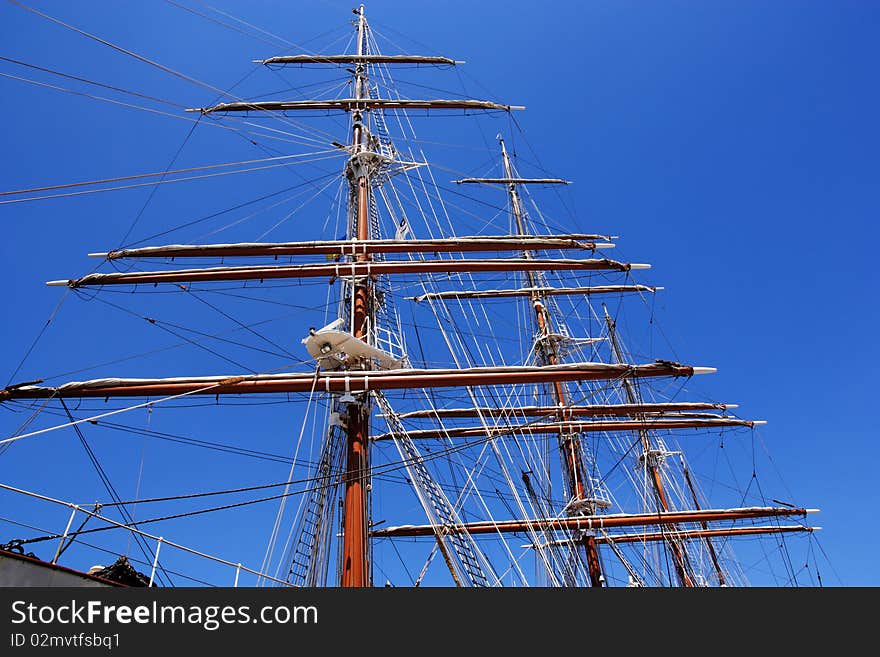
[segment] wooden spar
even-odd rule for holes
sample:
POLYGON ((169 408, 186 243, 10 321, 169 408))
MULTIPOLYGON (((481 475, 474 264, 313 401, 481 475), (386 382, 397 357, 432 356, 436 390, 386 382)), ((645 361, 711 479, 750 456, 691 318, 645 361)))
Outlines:
POLYGON ((499 251, 530 249, 576 249, 591 250, 613 248, 615 244, 607 243, 608 237, 598 235, 569 234, 521 237, 507 236, 467 236, 451 238, 416 240, 367 239, 274 243, 251 243, 188 245, 166 245, 114 250, 109 252, 91 253, 89 257, 99 257, 109 259, 158 257, 173 258, 187 257, 280 256, 328 255, 335 256, 355 256, 363 254, 419 253, 499 251))
MULTIPOLYGON (((599 432, 656 430, 670 430, 690 428, 709 428, 738 426, 753 427, 763 421, 750 421, 727 417, 717 418, 661 418, 638 420, 578 422, 571 421, 510 425, 491 426, 488 430, 484 427, 455 427, 408 431, 407 435, 413 440, 432 439, 463 438, 506 435, 515 433, 522 435, 530 434, 535 435, 559 433, 568 434, 599 432)), ((393 439, 393 434, 382 434, 372 438, 376 441, 393 439)), ((560 409, 564 414, 567 409, 560 409)))
MULTIPOLYGON (((370 424, 369 397, 365 393, 362 399, 347 404, 346 440, 347 446, 346 469, 343 479, 344 485, 342 555, 340 582, 342 587, 365 587, 371 584, 369 557, 368 512, 370 424)), ((358 156, 368 150, 369 136, 360 111, 355 111, 352 116, 353 127, 352 146, 353 155, 349 178, 356 206, 352 239, 362 241, 369 238, 369 222, 370 184, 368 167, 356 165, 358 156)), ((372 282, 366 277, 353 282, 353 299, 350 330, 355 339, 368 341, 372 322, 372 282)), ((362 57, 366 51, 366 27, 363 4, 359 9, 357 54, 362 57)), ((365 74, 363 63, 358 63, 355 73, 354 87, 356 100, 364 97, 365 74)), ((369 266, 370 254, 364 253, 357 255, 358 264, 369 266)))
POLYGON ((465 62, 445 57, 435 56, 401 55, 364 54, 314 55, 300 54, 288 56, 278 56, 260 60, 253 60, 253 63, 260 63, 265 65, 280 64, 412 64, 451 65, 464 64, 465 62))
MULTIPOLYGON (((568 491, 573 500, 583 500, 586 496, 585 478, 581 458, 581 445, 578 437, 568 432, 558 431, 558 443, 562 454, 568 491)), ((555 343, 547 339, 553 330, 551 317, 541 294, 533 293, 530 297, 534 309, 538 336, 537 346, 546 363, 552 366, 558 363, 555 343)), ((519 180, 524 180, 514 176, 513 169, 503 139, 499 139, 510 202, 519 236, 527 236, 517 185, 519 180)), ((582 542, 585 554, 588 572, 592 586, 601 587, 604 583, 598 550, 593 536, 586 536, 582 542)), ((558 406, 563 407, 568 405, 567 390, 561 381, 552 383, 554 397, 558 406)), ((534 288, 538 287, 535 273, 527 270, 526 275, 529 287, 534 288)), ((534 261, 534 257, 531 251, 525 249, 522 254, 524 262, 534 261)))
MULTIPOLYGON (((695 510, 634 514, 616 514, 516 520, 482 521, 447 527, 448 532, 476 534, 529 532, 534 531, 588 531, 621 527, 650 526, 654 525, 661 526, 689 523, 732 521, 769 517, 800 516, 819 511, 814 509, 782 507, 744 507, 746 508, 695 510)), ((372 530, 373 537, 414 537, 435 535, 432 525, 404 525, 372 530)))
POLYGON ((517 178, 509 177, 507 178, 465 178, 452 181, 457 184, 504 184, 508 185, 513 184, 562 184, 564 185, 571 184, 571 181, 555 178, 517 178))
POLYGON ((598 286, 563 288, 547 287, 530 287, 515 289, 489 290, 455 290, 427 293, 417 296, 404 298, 417 302, 434 299, 454 298, 458 299, 465 298, 523 297, 569 295, 579 295, 616 294, 634 292, 647 292, 652 293, 665 289, 661 287, 639 285, 610 285, 606 286, 598 286))
POLYGON ((533 406, 498 408, 489 407, 469 408, 436 409, 413 411, 396 415, 400 419, 441 418, 494 417, 551 417, 563 415, 573 417, 650 415, 660 415, 690 411, 711 410, 723 411, 738 407, 734 404, 694 402, 670 402, 668 403, 619 404, 580 406, 572 405, 563 408, 556 406, 533 406))
POLYGON ((649 268, 649 265, 619 262, 608 259, 555 259, 529 260, 500 258, 496 259, 459 259, 367 262, 363 260, 330 264, 313 264, 262 266, 223 267, 145 272, 117 272, 102 274, 89 274, 79 279, 49 281, 46 285, 57 286, 77 287, 123 284, 146 284, 271 279, 360 277, 389 274, 423 274, 446 273, 537 271, 625 271, 649 268))
POLYGON ((715 372, 714 368, 697 367, 664 361, 635 365, 583 362, 540 367, 532 366, 511 366, 452 369, 420 369, 361 372, 357 371, 285 373, 281 374, 153 379, 101 379, 83 382, 73 382, 57 387, 14 385, 0 391, 0 402, 17 399, 52 398, 156 397, 184 394, 213 395, 244 394, 332 392, 402 389, 553 383, 560 381, 606 380, 634 377, 684 377, 715 372))
POLYGON ((468 99, 404 99, 348 98, 317 100, 242 102, 224 103, 204 108, 188 108, 186 112, 198 112, 202 114, 221 112, 320 110, 367 111, 374 109, 428 110, 432 109, 445 110, 498 110, 502 111, 523 110, 524 106, 500 104, 491 101, 468 99))
MULTIPOLYGON (((711 544, 711 538, 785 533, 804 532, 810 533, 821 530, 821 527, 794 525, 772 525, 768 526, 746 527, 734 527, 685 531, 677 530, 658 532, 635 533, 611 535, 596 535, 596 543, 605 544, 610 542, 619 543, 636 543, 665 541, 673 538, 678 540, 697 539, 703 539, 711 544)), ((547 547, 553 545, 569 545, 574 542, 570 539, 562 539, 538 545, 526 545, 522 547, 547 547)), ((720 585, 725 586, 726 582, 722 580, 720 585)), ((701 525, 707 525, 703 521, 701 525)))

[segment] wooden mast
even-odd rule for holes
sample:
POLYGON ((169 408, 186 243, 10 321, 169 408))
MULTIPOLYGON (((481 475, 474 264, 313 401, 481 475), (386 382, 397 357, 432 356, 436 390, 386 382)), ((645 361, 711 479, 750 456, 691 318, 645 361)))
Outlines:
MULTIPOLYGON (((669 503, 663 485, 658 465, 651 457, 653 453, 649 433, 642 428, 638 433, 642 448, 642 456, 661 512, 670 512, 669 503)), ((692 587, 694 583, 687 571, 686 556, 681 543, 675 537, 670 537, 668 544, 673 557, 674 566, 681 585, 685 587, 692 587)), ((608 330, 612 352, 617 362, 624 362, 623 352, 617 338, 614 321, 605 308, 605 320, 608 330)), ((633 386, 626 381, 622 382, 627 397, 627 401, 631 404, 640 404, 642 401, 633 386)))
MULTIPOLYGON (((703 531, 702 536, 704 539, 710 555, 720 586, 724 587, 727 586, 726 577, 720 562, 717 552, 711 539, 711 534, 706 522, 701 522, 701 526, 703 531)), ((695 509, 700 510, 701 508, 696 489, 691 479, 689 470, 685 465, 682 457, 684 479, 691 494, 695 509)))
MULTIPOLYGON (((364 393, 359 401, 347 404, 347 459, 344 480, 343 533, 343 555, 341 581, 343 587, 369 587, 367 494, 369 433, 369 393, 364 393)), ((349 177, 355 202, 354 219, 350 237, 361 241, 369 239, 369 175, 363 156, 367 151, 368 135, 362 110, 355 110, 352 114, 353 129, 352 146, 352 157, 349 163, 349 177)), ((357 339, 369 342, 368 330, 372 291, 369 277, 353 280, 351 323, 351 334, 357 339)), ((365 63, 359 60, 354 73, 354 96, 358 101, 365 96, 365 63)), ((357 56, 365 55, 366 28, 364 6, 358 8, 357 56)), ((364 262, 372 258, 368 253, 357 255, 357 261, 364 262)))
MULTIPOLYGON (((580 444, 575 434, 559 430, 559 446, 562 454, 569 491, 575 501, 586 499, 585 479, 580 456, 580 444)), ((530 297, 535 313, 538 332, 537 345, 547 365, 556 365, 558 361, 555 345, 548 337, 552 331, 551 319, 542 295, 535 291, 530 297)), ((518 235, 527 236, 517 187, 517 183, 503 139, 499 139, 506 178, 510 200, 518 235)), ((591 585, 601 587, 604 582, 597 548, 594 537, 590 534, 585 534, 583 542, 591 585)), ((552 387, 557 405, 561 408, 568 406, 567 392, 562 382, 555 382, 552 387)), ((529 288, 539 288, 536 275, 530 271, 526 271, 529 288)), ((532 258, 531 251, 523 250, 523 257, 528 260, 532 258)))

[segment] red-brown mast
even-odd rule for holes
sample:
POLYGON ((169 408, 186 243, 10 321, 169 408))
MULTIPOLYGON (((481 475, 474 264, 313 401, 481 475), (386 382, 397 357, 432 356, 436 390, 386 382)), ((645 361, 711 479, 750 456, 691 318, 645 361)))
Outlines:
MULTIPOLYGON (((369 412, 368 393, 364 393, 361 401, 347 404, 347 457, 343 514, 343 557, 341 583, 343 587, 369 587, 367 495, 369 432, 369 412)), ((369 236, 369 180, 367 167, 361 164, 361 154, 366 152, 367 133, 363 123, 364 114, 359 110, 352 112, 353 134, 350 168, 353 192, 356 198, 355 219, 351 237, 358 240, 367 240, 369 236)), ((353 280, 353 307, 351 315, 351 334, 357 339, 368 341, 368 321, 371 309, 371 283, 369 277, 353 280)), ((358 10, 357 56, 365 55, 366 30, 363 4, 358 10)), ((355 99, 364 98, 365 66, 362 61, 356 65, 354 87, 355 99)), ((358 262, 364 262, 372 257, 368 254, 357 255, 358 262)))
MULTIPOLYGON (((706 522, 701 522, 702 531, 701 535, 704 539, 714 566, 719 583, 722 587, 726 586, 726 578, 718 556, 717 552, 711 539, 712 534, 706 522)), ((696 489, 691 479, 689 470, 685 465, 683 472, 686 483, 691 494, 695 510, 701 509, 696 489)))
MULTIPOLYGON (((580 443, 575 434, 559 431, 559 439, 569 491, 575 501, 586 499, 585 479, 580 456, 580 443)), ((538 345, 547 364, 556 365, 558 361, 554 343, 546 339, 552 331, 550 317, 541 294, 536 292, 530 295, 536 317, 538 333, 538 345)), ((522 215, 516 180, 503 139, 500 143, 511 205, 519 236, 527 234, 522 215)), ((591 534, 585 534, 583 542, 591 585, 600 587, 604 584, 595 537, 591 534)), ((556 404, 562 408, 569 404, 565 387, 561 382, 554 382, 553 388, 556 404)), ((532 272, 527 272, 529 287, 538 288, 536 277, 532 272)), ((527 250, 523 252, 524 259, 531 259, 531 253, 527 250)))
MULTIPOLYGON (((638 431, 642 448, 642 457, 655 493, 659 509, 665 512, 669 512, 670 508, 658 465, 652 459, 653 454, 650 437, 646 430, 642 429, 638 431)), ((694 583, 688 572, 686 554, 682 545, 675 537, 670 537, 668 544, 673 560, 676 573, 680 582, 683 587, 693 587, 694 583)), ((605 309, 605 318, 612 350, 617 362, 624 362, 623 352, 616 335, 616 324, 605 309)), ((624 380, 623 385, 629 404, 637 404, 642 402, 635 389, 624 380)))

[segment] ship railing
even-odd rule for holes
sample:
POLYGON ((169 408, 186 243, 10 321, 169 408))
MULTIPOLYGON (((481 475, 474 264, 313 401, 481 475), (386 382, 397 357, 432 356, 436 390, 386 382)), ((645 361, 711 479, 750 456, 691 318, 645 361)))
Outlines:
POLYGON ((155 541, 155 550, 153 551, 149 585, 153 585, 159 565, 160 550, 164 546, 234 569, 233 587, 238 587, 241 573, 244 572, 256 576, 258 580, 264 579, 283 586, 295 587, 294 584, 247 566, 239 562, 234 562, 202 551, 122 523, 85 508, 81 505, 0 483, 0 489, 69 508, 71 512, 64 531, 51 538, 59 538, 59 544, 51 563, 56 564, 63 548, 71 534, 70 530, 78 513, 84 514, 90 517, 139 536, 149 541, 155 541))

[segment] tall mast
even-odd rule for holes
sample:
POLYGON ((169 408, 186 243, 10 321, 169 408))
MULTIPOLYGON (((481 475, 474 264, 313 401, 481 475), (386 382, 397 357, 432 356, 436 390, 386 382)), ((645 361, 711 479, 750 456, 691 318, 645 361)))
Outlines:
MULTIPOLYGON (((642 457, 660 510, 667 513, 670 509, 667 496, 665 492, 656 456, 658 452, 652 448, 650 437, 647 430, 638 430, 642 451, 642 457)), ((681 585, 685 587, 693 587, 693 581, 688 573, 685 553, 682 544, 675 537, 670 537, 668 544, 673 557, 674 566, 681 585)), ((619 363, 625 361, 623 352, 616 333, 616 326, 603 303, 603 308, 610 342, 614 358, 619 363)), ((622 381, 628 403, 641 405, 642 401, 636 389, 628 381, 622 381)))
MULTIPOLYGON (((343 553, 341 583, 342 587, 364 587, 370 585, 368 556, 367 511, 369 424, 369 406, 368 393, 363 393, 360 399, 347 404, 347 460, 344 480, 343 533, 343 553)), ((353 129, 352 144, 352 156, 348 166, 352 193, 350 198, 355 205, 350 238, 363 241, 369 239, 369 174, 363 154, 368 151, 368 133, 364 121, 364 112, 355 109, 352 114, 353 129)), ((369 276, 354 281, 352 293, 351 333, 357 340, 367 338, 372 291, 369 276)), ((366 24, 363 5, 359 6, 357 13, 357 56, 364 56, 366 49, 366 24)), ((354 74, 354 98, 359 101, 365 97, 366 78, 365 63, 359 59, 354 74)), ((369 254, 363 253, 357 256, 357 261, 364 262, 372 259, 369 254)), ((370 367, 365 361, 364 368, 370 367)))
MULTIPOLYGON (((580 443, 575 433, 559 431, 559 444, 563 459, 568 488, 574 502, 587 499, 584 474, 580 454, 580 443)), ((542 294, 537 291, 530 295, 536 318, 538 332, 537 345, 547 365, 557 365, 558 359, 555 344, 550 337, 552 330, 551 318, 542 294)), ((508 192, 515 221, 517 234, 521 236, 527 236, 516 180, 503 138, 499 139, 505 172, 508 182, 508 192)), ((585 551, 590 579, 592 586, 602 586, 604 582, 595 537, 591 534, 585 534, 582 543, 585 551)), ((563 409, 568 406, 567 392, 562 382, 555 382, 552 387, 557 406, 563 409)), ((529 287, 536 290, 540 288, 535 271, 526 271, 529 287)), ((527 260, 533 257, 530 251, 524 249, 523 256, 527 260)))
MULTIPOLYGON (((725 574, 719 560, 717 552, 711 539, 711 536, 707 533, 704 539, 718 579, 720 587, 727 586, 725 574)), ((696 489, 692 481, 689 470, 685 464, 682 456, 683 473, 686 483, 691 494, 695 509, 700 510, 701 508, 696 489)), ((701 525, 704 532, 708 532, 708 526, 704 521, 701 525)))

